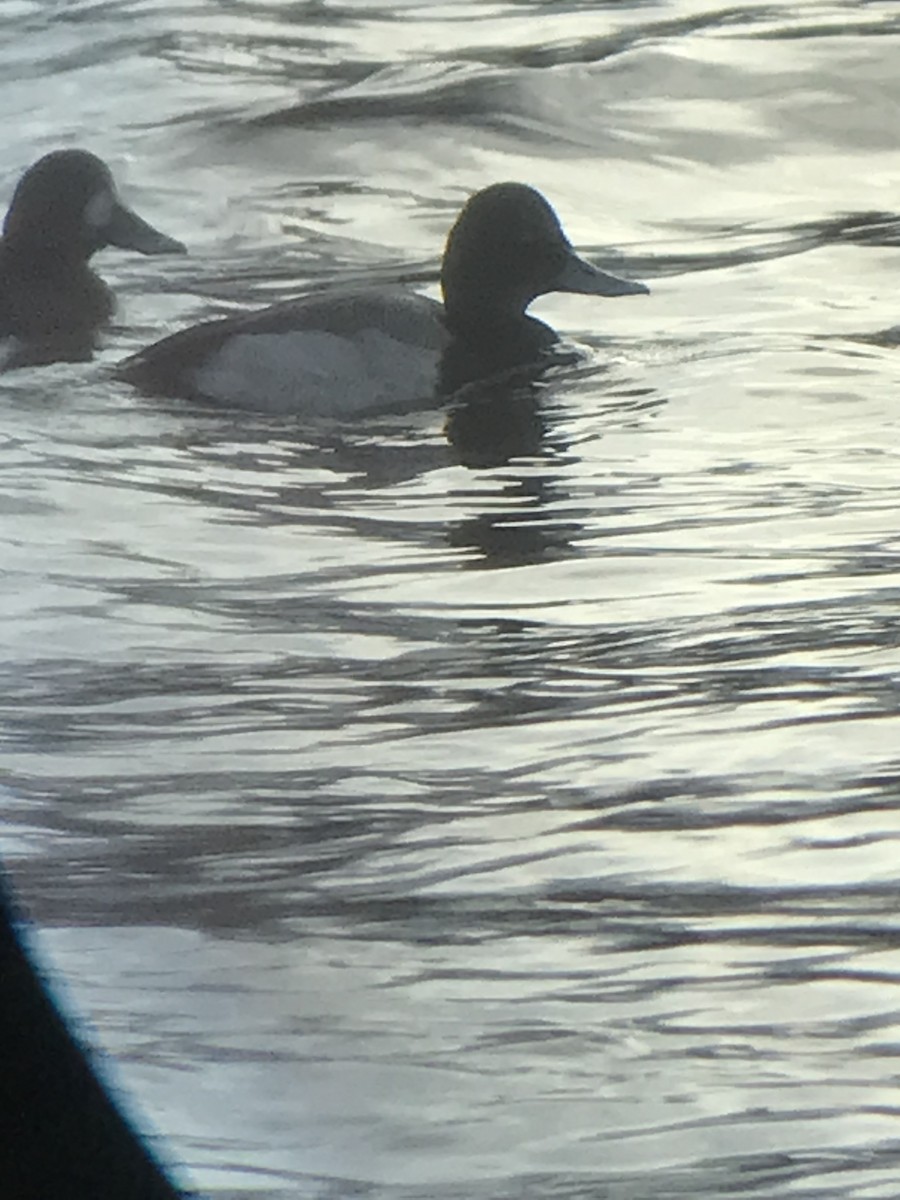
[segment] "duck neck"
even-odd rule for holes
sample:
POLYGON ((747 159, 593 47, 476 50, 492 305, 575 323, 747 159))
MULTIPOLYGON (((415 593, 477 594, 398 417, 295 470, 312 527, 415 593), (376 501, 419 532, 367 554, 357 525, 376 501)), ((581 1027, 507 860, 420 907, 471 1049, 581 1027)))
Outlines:
POLYGON ((529 323, 525 311, 528 301, 521 303, 511 302, 508 296, 502 296, 480 289, 466 295, 464 300, 446 292, 444 300, 447 325, 453 335, 461 338, 482 340, 499 336, 509 337, 529 323))
POLYGON ((445 298, 446 323, 451 335, 459 341, 488 348, 493 347, 503 357, 527 357, 555 342, 558 338, 551 328, 525 311, 530 297, 519 303, 482 293, 479 297, 467 296, 465 304, 454 302, 453 298, 445 298))
POLYGON ((66 238, 48 238, 45 232, 31 223, 25 224, 7 219, 2 240, 3 255, 8 262, 18 264, 20 269, 42 276, 71 274, 85 269, 94 248, 66 238))

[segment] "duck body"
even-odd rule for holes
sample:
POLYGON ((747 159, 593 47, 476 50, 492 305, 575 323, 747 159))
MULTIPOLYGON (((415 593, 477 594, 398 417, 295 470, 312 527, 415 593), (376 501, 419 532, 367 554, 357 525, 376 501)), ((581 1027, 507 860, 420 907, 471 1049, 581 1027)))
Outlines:
POLYGON ((147 393, 210 401, 271 412, 340 417, 427 404, 477 380, 536 362, 558 340, 555 331, 525 312, 537 295, 557 290, 609 296, 646 293, 646 287, 599 270, 577 256, 544 196, 524 184, 495 184, 470 197, 449 234, 440 271, 444 303, 400 288, 338 290, 207 323, 178 332, 125 360, 117 374, 147 393))
POLYGON ((94 355, 96 332, 108 323, 115 309, 114 293, 85 263, 70 263, 63 267, 57 262, 25 259, 0 243, 0 369, 7 370, 22 366, 44 365, 60 361, 86 361, 94 355))
POLYGON ((204 400, 275 413, 301 412, 308 415, 347 417, 363 412, 402 408, 437 390, 441 357, 451 340, 439 302, 399 288, 339 290, 289 301, 245 316, 226 317, 183 330, 125 361, 118 372, 141 389, 156 394, 204 400))
POLYGON ((185 252, 185 246, 150 226, 119 199, 110 171, 98 157, 80 149, 51 152, 31 166, 18 182, 5 220, 0 245, 0 369, 62 361, 82 361, 93 356, 98 330, 107 324, 115 308, 113 292, 89 266, 90 257, 105 246, 113 245, 151 255, 185 252))

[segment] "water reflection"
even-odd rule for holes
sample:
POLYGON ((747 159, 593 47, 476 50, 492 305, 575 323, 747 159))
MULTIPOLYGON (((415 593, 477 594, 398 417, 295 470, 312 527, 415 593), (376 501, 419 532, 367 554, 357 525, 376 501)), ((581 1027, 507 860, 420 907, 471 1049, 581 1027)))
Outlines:
POLYGON ((540 312, 589 349, 586 358, 438 411, 330 428, 141 400, 95 371, 10 380, 4 404, 0 702, 3 840, 18 887, 46 929, 46 944, 126 1084, 206 1195, 266 1197, 616 1196, 616 1200, 801 1195, 847 1200, 896 1194, 897 756, 897 358, 889 338, 866 333, 896 325, 896 180, 897 16, 890 5, 759 6, 693 12, 688 4, 353 5, 150 3, 77 5, 70 20, 32 3, 1 6, 6 181, 42 150, 86 139, 118 168, 133 162, 128 194, 200 248, 164 278, 110 255, 109 275, 124 303, 106 362, 181 324, 342 281, 435 283, 437 251, 459 198, 495 178, 526 178, 553 196, 591 259, 623 246, 622 273, 669 279, 642 305, 598 309, 555 297, 540 312))

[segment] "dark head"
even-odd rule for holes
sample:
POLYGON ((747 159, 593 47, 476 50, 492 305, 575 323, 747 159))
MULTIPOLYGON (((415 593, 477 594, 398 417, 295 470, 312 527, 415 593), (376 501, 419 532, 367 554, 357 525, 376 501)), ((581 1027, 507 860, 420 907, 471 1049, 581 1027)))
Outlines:
POLYGON ((98 249, 112 245, 150 255, 186 252, 183 244, 157 231, 120 201, 110 170, 99 158, 83 150, 59 150, 46 155, 28 169, 17 184, 4 224, 3 239, 10 250, 38 258, 43 256, 62 261, 87 261, 98 249))
POLYGON ((519 183, 496 183, 476 193, 466 203, 448 236, 442 266, 441 281, 448 321, 452 329, 520 319, 531 302, 539 295, 555 291, 610 296, 645 294, 650 290, 641 283, 627 281, 599 270, 578 256, 569 242, 552 207, 537 190, 519 183))

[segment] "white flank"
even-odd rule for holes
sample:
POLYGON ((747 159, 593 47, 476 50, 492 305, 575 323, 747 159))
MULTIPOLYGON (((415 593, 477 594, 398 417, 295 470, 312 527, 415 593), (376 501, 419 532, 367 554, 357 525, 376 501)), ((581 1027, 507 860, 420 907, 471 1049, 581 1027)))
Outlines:
POLYGON ((315 330, 278 333, 240 334, 232 338, 194 374, 194 385, 208 399, 260 411, 342 417, 398 407, 432 399, 436 393, 439 356, 437 351, 396 339, 376 329, 367 329, 348 337, 315 330))

